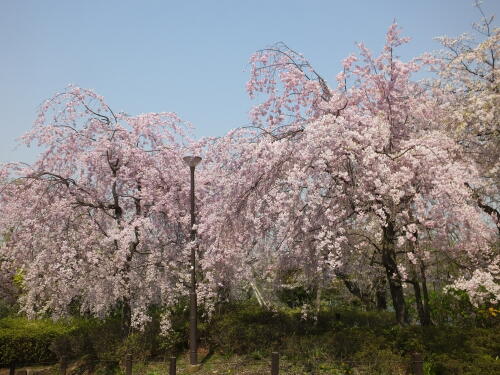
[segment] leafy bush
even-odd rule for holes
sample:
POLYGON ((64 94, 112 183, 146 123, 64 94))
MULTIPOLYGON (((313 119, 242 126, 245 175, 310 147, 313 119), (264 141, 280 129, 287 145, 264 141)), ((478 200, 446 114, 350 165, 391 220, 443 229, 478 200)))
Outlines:
POLYGON ((385 337, 379 335, 386 329, 393 326, 394 322, 392 314, 341 309, 326 311, 322 311, 316 319, 303 320, 298 309, 292 309, 276 311, 269 311, 253 304, 229 305, 226 310, 214 318, 208 328, 208 339, 212 347, 223 354, 256 354, 268 356, 271 351, 278 350, 289 358, 299 359, 309 356, 316 358, 331 359, 342 356, 347 357, 361 350, 363 346, 368 342, 376 343, 381 348, 390 347, 385 337))
POLYGON ((24 318, 5 318, 0 320, 0 363, 8 364, 13 361, 20 363, 32 363, 53 361, 57 360, 56 353, 49 349, 52 343, 61 338, 69 335, 79 328, 75 324, 61 323, 55 323, 49 320, 35 320, 31 321, 24 318))
POLYGON ((215 317, 209 327, 208 342, 219 350, 225 354, 242 354, 263 351, 269 353, 271 349, 276 347, 286 332, 290 332, 290 319, 286 314, 266 310, 254 305, 245 304, 232 306, 224 313, 215 317))
POLYGON ((422 335, 426 350, 430 359, 432 373, 437 375, 460 374, 487 374, 500 373, 500 328, 497 326, 489 329, 470 327, 461 328, 457 327, 431 327, 424 329, 422 335))
POLYGON ((120 318, 112 318, 102 321, 95 319, 74 318, 66 320, 56 321, 47 319, 31 320, 21 317, 0 318, 0 363, 8 364, 13 361, 20 363, 35 363, 57 361, 63 356, 69 359, 82 357, 91 359, 116 360, 118 349, 122 344, 122 338, 120 330, 120 318))

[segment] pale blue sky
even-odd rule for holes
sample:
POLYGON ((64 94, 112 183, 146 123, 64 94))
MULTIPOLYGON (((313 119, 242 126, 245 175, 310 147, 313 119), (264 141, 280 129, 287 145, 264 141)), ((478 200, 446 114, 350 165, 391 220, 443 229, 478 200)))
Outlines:
MULTIPOLYGON (((230 1, 218 0, 192 1, 58 0, 0 0, 0 162, 19 160, 32 162, 37 152, 21 147, 16 149, 16 139, 31 127, 39 104, 71 83, 94 90, 103 96, 114 110, 135 114, 147 112, 173 111, 196 126, 196 136, 219 135, 248 122, 247 114, 252 104, 245 91, 248 57, 256 50, 280 41, 303 53, 326 79, 332 81, 340 69, 340 60, 356 50, 354 42, 364 41, 370 49, 379 50, 383 43, 386 29, 395 18, 406 34, 412 38, 411 44, 402 50, 403 57, 411 57, 439 47, 432 37, 445 34, 452 36, 471 30, 470 24, 480 18, 471 0, 377 0, 230 1)), ((487 0, 482 7, 489 14, 500 14, 500 1, 487 0)))

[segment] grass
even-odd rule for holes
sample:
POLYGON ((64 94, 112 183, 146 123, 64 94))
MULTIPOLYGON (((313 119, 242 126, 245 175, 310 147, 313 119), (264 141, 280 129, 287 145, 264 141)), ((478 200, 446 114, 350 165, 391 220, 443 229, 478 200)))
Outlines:
MULTIPOLYGON (((255 375, 270 374, 271 370, 270 359, 266 358, 257 359, 248 356, 238 355, 227 356, 218 354, 211 354, 200 358, 201 366, 195 371, 191 368, 186 354, 177 358, 177 375, 190 375, 194 373, 198 375, 255 375)), ((318 363, 313 372, 306 364, 288 360, 285 356, 280 361, 280 373, 288 375, 303 375, 308 374, 329 375, 354 374, 358 375, 369 374, 400 375, 406 374, 408 364, 400 361, 391 363, 391 367, 380 370, 380 364, 375 361, 354 362, 346 361, 324 362, 318 363)), ((84 361, 79 360, 69 363, 67 375, 85 375, 89 374, 100 375, 125 375, 124 362, 110 367, 111 362, 99 362, 91 370, 84 361)), ((132 375, 167 375, 169 368, 169 361, 159 361, 139 362, 133 363, 132 375)), ((16 370, 27 370, 32 374, 36 372, 41 375, 60 375, 60 368, 57 364, 50 366, 22 367, 16 370)), ((0 375, 8 375, 8 369, 0 369, 0 375)))

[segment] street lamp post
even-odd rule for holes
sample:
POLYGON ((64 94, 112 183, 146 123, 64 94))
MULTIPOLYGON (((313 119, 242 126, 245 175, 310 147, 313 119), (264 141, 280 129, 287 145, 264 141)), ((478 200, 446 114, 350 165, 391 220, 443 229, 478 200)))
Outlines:
POLYGON ((196 250, 194 244, 195 239, 196 241, 195 216, 195 168, 202 159, 198 156, 187 156, 182 159, 189 166, 191 178, 190 201, 191 222, 190 239, 192 243, 191 249, 190 260, 191 271, 190 294, 190 340, 189 344, 190 348, 190 365, 197 365, 197 305, 196 282, 196 250))

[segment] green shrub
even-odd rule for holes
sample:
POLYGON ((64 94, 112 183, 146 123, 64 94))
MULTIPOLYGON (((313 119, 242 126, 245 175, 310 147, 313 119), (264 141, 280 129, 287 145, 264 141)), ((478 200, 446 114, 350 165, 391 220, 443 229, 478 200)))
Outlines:
POLYGON ((242 354, 263 351, 268 352, 279 345, 286 332, 290 332, 290 320, 287 315, 279 312, 268 311, 257 306, 244 304, 233 306, 224 313, 214 318, 209 327, 208 341, 211 346, 216 348, 224 354, 242 354))
POLYGON ((468 328, 450 327, 431 327, 423 330, 424 341, 431 364, 432 373, 438 375, 458 374, 463 375, 500 373, 500 330, 498 326, 489 329, 472 327, 468 328))
POLYGON ((31 363, 55 361, 57 358, 56 353, 49 349, 53 342, 74 332, 78 328, 74 324, 56 323, 49 320, 28 320, 24 318, 5 318, 0 320, 0 363, 9 363, 13 361, 20 363, 31 363))

